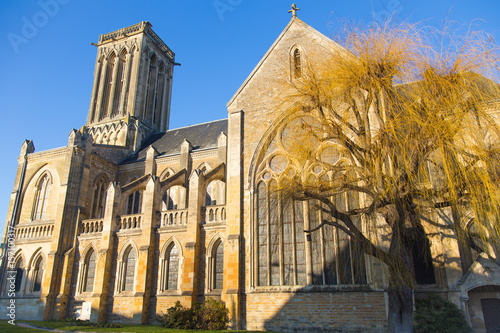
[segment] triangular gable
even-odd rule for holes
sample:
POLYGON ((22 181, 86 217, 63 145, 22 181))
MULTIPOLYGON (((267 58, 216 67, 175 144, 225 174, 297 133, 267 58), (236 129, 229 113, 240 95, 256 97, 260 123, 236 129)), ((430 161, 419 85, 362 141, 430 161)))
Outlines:
POLYGON ((457 283, 462 291, 466 292, 473 289, 481 286, 492 285, 498 285, 500 280, 500 267, 496 260, 490 258, 483 251, 474 262, 469 269, 464 275, 462 279, 457 283))
POLYGON ((263 65, 276 48, 286 35, 292 26, 298 25, 300 28, 305 30, 309 33, 323 41, 328 45, 332 46, 332 50, 343 50, 344 48, 335 42, 318 31, 294 16, 285 28, 253 70, 227 104, 228 109, 231 105, 242 92, 258 71, 263 65))

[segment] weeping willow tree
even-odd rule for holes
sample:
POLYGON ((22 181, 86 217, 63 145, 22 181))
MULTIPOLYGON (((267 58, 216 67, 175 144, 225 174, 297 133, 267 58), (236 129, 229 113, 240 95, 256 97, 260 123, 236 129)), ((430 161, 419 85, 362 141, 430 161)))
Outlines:
POLYGON ((305 232, 313 234, 326 225, 340 229, 350 237, 364 253, 376 257, 385 264, 389 273, 388 293, 389 299, 389 329, 394 332, 411 332, 413 320, 413 291, 416 284, 412 256, 417 244, 428 229, 425 225, 436 212, 452 212, 448 221, 434 224, 434 228, 446 228, 452 232, 462 250, 475 244, 495 261, 499 254, 500 178, 499 86, 495 82, 499 54, 486 34, 470 31, 459 38, 447 38, 445 33, 437 43, 433 33, 419 31, 415 26, 401 25, 364 29, 350 26, 345 28, 344 49, 318 55, 310 54, 302 62, 299 74, 291 83, 292 92, 286 100, 293 105, 293 112, 303 114, 289 126, 287 147, 288 161, 300 171, 290 175, 280 190, 294 200, 314 201, 323 214, 321 224, 305 232), (384 225, 389 246, 380 246, 372 232, 380 222, 384 225), (472 242, 466 224, 467 219, 476 221, 474 240, 481 239, 481 245, 472 242), (353 198, 347 206, 338 203, 341 196, 353 198), (318 169, 329 177, 310 177, 318 169))

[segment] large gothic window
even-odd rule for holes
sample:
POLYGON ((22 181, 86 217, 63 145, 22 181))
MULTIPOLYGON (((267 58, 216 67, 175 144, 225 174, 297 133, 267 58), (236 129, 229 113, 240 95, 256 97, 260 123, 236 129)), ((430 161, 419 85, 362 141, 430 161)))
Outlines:
POLYGON ((179 250, 176 244, 172 242, 167 248, 164 255, 161 259, 161 263, 160 288, 160 292, 167 290, 178 290, 178 283, 180 260, 179 250))
POLYGON ((128 197, 124 207, 124 214, 127 215, 135 214, 139 214, 141 213, 142 205, 142 192, 140 191, 136 191, 131 194, 128 197))
POLYGON ((87 254, 84 261, 83 272, 83 284, 82 291, 85 292, 93 292, 95 274, 96 270, 96 257, 94 249, 90 249, 87 254))
MULTIPOLYGON (((305 285, 343 285, 366 284, 366 272, 364 255, 359 247, 343 231, 332 226, 325 226, 316 231, 307 234, 303 232, 318 226, 322 220, 330 218, 323 211, 319 201, 313 200, 302 201, 294 200, 287 190, 300 172, 303 178, 304 168, 300 169, 300 163, 294 155, 296 140, 302 140, 307 143, 311 150, 305 153, 318 157, 324 164, 346 163, 340 157, 334 143, 320 143, 317 137, 307 137, 311 128, 317 125, 311 116, 302 115, 280 124, 259 154, 255 165, 254 196, 254 239, 253 244, 255 248, 254 267, 254 285, 260 286, 305 285), (309 131, 302 131, 307 127, 309 131)), ((322 167, 322 163, 306 165, 308 184, 316 184, 320 181, 330 183, 335 181, 333 174, 322 167)), ((345 193, 333 195, 330 199, 340 208, 355 205, 357 200, 353 195, 345 193)), ((355 219, 356 224, 360 227, 360 221, 355 219)), ((321 125, 315 129, 321 132, 321 125)))
POLYGON ((92 218, 103 218, 105 209, 106 197, 107 181, 103 178, 101 178, 97 183, 94 188, 93 201, 92 214, 92 218))
POLYGON ((37 220, 44 219, 48 203, 49 194, 50 190, 50 179, 48 175, 49 174, 45 174, 39 182, 36 191, 34 203, 32 213, 32 219, 37 220))

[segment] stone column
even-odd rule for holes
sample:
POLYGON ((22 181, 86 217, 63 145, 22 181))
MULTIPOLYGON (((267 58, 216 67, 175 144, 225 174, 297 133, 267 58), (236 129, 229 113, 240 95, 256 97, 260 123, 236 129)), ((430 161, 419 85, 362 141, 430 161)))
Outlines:
POLYGON ((144 210, 143 214, 142 235, 138 243, 138 258, 137 275, 135 281, 135 294, 133 308, 133 321, 145 324, 149 323, 150 299, 152 291, 152 285, 154 249, 154 234, 157 220, 156 213, 157 207, 155 197, 159 191, 159 177, 151 176, 146 186, 144 193, 144 200, 143 204, 144 210))
POLYGON ((224 300, 229 310, 229 315, 231 328, 236 329, 240 329, 241 325, 240 318, 240 281, 241 267, 240 256, 242 215, 241 217, 242 199, 241 168, 242 163, 241 158, 242 136, 243 110, 229 113, 228 126, 228 134, 227 169, 226 176, 227 184, 226 189, 227 193, 226 204, 227 209, 226 222, 226 237, 227 241, 224 245, 224 278, 222 299, 224 300))
POLYGON ((103 224, 102 236, 98 253, 96 253, 96 266, 94 282, 94 287, 92 297, 92 304, 91 321, 107 322, 107 301, 109 294, 114 292, 110 288, 111 271, 113 256, 114 235, 116 228, 121 190, 118 184, 111 182, 107 190, 106 201, 106 206, 103 224))
POLYGON ((199 247, 200 225, 202 219, 201 212, 201 208, 203 204, 204 194, 204 183, 203 176, 199 170, 193 170, 189 179, 188 221, 187 230, 189 236, 189 241, 185 244, 184 261, 181 283, 182 296, 181 299, 183 306, 192 306, 196 302, 198 282, 199 256, 200 251, 199 247))

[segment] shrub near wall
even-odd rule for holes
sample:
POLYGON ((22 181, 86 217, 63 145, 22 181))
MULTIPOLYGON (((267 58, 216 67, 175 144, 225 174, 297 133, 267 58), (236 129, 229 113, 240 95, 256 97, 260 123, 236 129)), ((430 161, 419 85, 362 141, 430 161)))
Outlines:
POLYGON ((466 333, 471 332, 471 330, 467 323, 461 310, 456 307, 456 305, 447 300, 446 300, 434 295, 428 295, 425 297, 420 299, 416 299, 415 324, 414 329, 415 333, 466 333))
POLYGON ((228 310, 223 302, 211 299, 206 299, 204 303, 197 303, 191 308, 186 308, 181 305, 179 301, 176 302, 175 306, 168 309, 166 314, 157 317, 157 319, 164 328, 187 329, 224 330, 228 323, 228 310))

